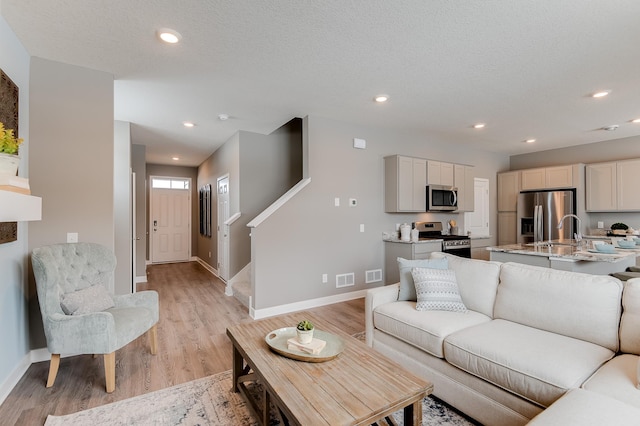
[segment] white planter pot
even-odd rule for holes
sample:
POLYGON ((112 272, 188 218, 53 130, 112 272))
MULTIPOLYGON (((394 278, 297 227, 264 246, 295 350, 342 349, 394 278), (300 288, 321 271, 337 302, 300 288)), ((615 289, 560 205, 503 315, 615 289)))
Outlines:
POLYGON ((313 338, 313 329, 311 330, 304 330, 304 331, 296 329, 297 333, 297 337, 298 341, 302 344, 310 344, 313 338))
POLYGON ((0 175, 16 176, 20 162, 20 157, 17 155, 2 153, 0 153, 0 175))

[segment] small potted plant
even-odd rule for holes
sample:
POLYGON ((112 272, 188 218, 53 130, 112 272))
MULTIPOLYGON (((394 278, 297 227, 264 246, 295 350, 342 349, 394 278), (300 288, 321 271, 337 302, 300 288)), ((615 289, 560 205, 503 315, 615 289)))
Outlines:
POLYGON ((13 129, 5 129, 4 124, 0 121, 0 175, 5 175, 16 176, 20 160, 18 154, 19 146, 23 143, 23 139, 15 137, 13 129))
POLYGON ((298 341, 303 344, 307 344, 312 342, 313 336, 314 326, 309 320, 303 320, 298 323, 296 328, 298 341))

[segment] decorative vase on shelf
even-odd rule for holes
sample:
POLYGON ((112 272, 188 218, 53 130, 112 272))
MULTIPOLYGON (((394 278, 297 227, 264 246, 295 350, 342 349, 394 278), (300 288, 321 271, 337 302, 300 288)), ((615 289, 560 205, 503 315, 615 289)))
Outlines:
POLYGON ((0 121, 0 175, 16 176, 20 161, 20 157, 18 155, 19 146, 23 143, 23 139, 15 137, 13 129, 5 129, 4 124, 0 121))
POLYGON ((0 153, 0 175, 16 176, 18 169, 20 161, 20 156, 12 154, 0 153))

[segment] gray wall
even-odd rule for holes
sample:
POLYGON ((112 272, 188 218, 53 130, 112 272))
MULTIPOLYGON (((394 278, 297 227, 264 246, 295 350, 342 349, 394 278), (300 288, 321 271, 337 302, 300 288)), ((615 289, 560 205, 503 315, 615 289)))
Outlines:
POLYGON ((114 290, 116 294, 128 294, 132 292, 132 247, 131 234, 132 230, 131 221, 131 149, 130 122, 114 121, 114 128, 114 206, 114 249, 117 254, 118 261, 115 272, 115 286, 114 290))
MULTIPOLYGON (((31 192, 43 195, 42 220, 29 224, 29 249, 50 244, 65 242, 67 232, 79 232, 79 241, 100 243, 114 250, 114 161, 113 78, 110 74, 33 57, 31 61, 30 86, 30 144, 29 151, 31 192)), ((31 277, 28 296, 29 300, 31 348, 45 347, 45 342, 34 283, 31 277)), ((118 258, 119 263, 129 260, 118 258)))
POLYGON ((131 157, 132 169, 136 176, 135 188, 136 198, 136 233, 135 237, 137 238, 136 255, 137 260, 135 273, 136 279, 142 280, 146 280, 146 243, 147 239, 146 210, 146 164, 145 160, 146 152, 146 147, 143 145, 134 145, 131 145, 131 157))
POLYGON ((212 238, 199 236, 199 256, 213 267, 217 268, 217 202, 216 189, 217 179, 228 174, 230 186, 230 216, 241 211, 241 216, 232 226, 230 230, 229 279, 237 273, 251 261, 251 250, 250 231, 245 225, 293 186, 302 179, 302 119, 295 118, 268 135, 242 131, 235 135, 199 167, 198 187, 210 183, 213 189, 212 210, 212 238), (208 258, 208 251, 213 254, 208 258))
MULTIPOLYGON (((28 248, 28 223, 18 222, 17 241, 0 245, 0 269, 2 276, 0 284, 0 340, 2 344, 0 348, 0 384, 10 385, 15 384, 6 382, 11 378, 13 382, 19 379, 15 375, 18 366, 28 361, 29 345, 28 310, 27 300, 28 286, 27 282, 28 248)), ((21 162, 19 168, 19 176, 29 177, 29 148, 31 144, 29 132, 29 74, 30 58, 3 18, 0 19, 0 67, 19 88, 19 136, 24 138, 25 142, 20 148, 21 162)), ((34 190, 33 195, 39 195, 34 190)))
MULTIPOLYGON (((197 238, 199 226, 198 225, 198 198, 197 177, 197 168, 193 167, 165 165, 151 164, 146 164, 146 177, 147 187, 145 199, 146 207, 146 211, 145 238, 140 240, 139 243, 145 242, 147 248, 146 251, 145 259, 150 260, 150 252, 148 228, 150 209, 150 194, 151 176, 191 178, 191 256, 198 256, 198 246, 197 238)), ((143 229, 137 229, 138 235, 142 236, 143 229)))
POLYGON ((383 158, 389 155, 400 154, 475 166, 475 176, 490 179, 492 245, 495 243, 496 223, 496 171, 508 169, 509 157, 457 146, 445 140, 439 140, 419 134, 371 128, 310 116, 308 120, 309 184, 289 202, 252 231, 252 239, 254 278, 254 308, 259 309, 365 289, 382 284, 364 284, 366 270, 384 268, 382 232, 394 230, 396 223, 426 220, 445 222, 454 217, 462 226, 464 214, 392 214, 384 212, 384 175, 383 158), (335 274, 355 272, 356 286, 339 289, 335 288, 335 274), (353 149, 353 137, 364 138, 368 147, 364 150, 353 149), (357 198, 357 207, 347 207, 348 198, 357 198), (326 272, 329 276, 329 283, 323 284, 320 277, 326 272), (341 198, 341 207, 334 207, 335 197, 341 198), (359 231, 360 223, 365 225, 365 233, 359 231))
MULTIPOLYGON (((510 160, 510 169, 514 170, 547 166, 581 163, 596 163, 635 158, 640 158, 640 136, 636 136, 572 147, 550 150, 527 154, 512 156, 510 160)), ((604 222, 605 228, 609 228, 613 223, 622 222, 636 229, 640 229, 640 213, 587 213, 585 226, 596 229, 598 220, 604 222)))

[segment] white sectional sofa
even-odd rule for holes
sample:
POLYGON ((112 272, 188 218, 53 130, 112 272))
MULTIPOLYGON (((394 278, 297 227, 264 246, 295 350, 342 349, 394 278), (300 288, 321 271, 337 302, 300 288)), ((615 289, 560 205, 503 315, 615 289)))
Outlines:
POLYGON ((430 260, 402 262, 401 283, 371 289, 366 296, 366 338, 369 345, 434 383, 434 395, 485 425, 521 425, 529 423, 538 425, 604 424, 598 420, 606 416, 608 424, 640 424, 640 391, 638 387, 638 356, 640 352, 640 278, 623 283, 614 277, 583 274, 517 264, 466 259, 441 253, 433 253, 431 259, 446 259, 448 269, 453 270, 466 312, 435 310, 418 311, 407 291, 412 285, 410 267, 429 267, 430 260))

